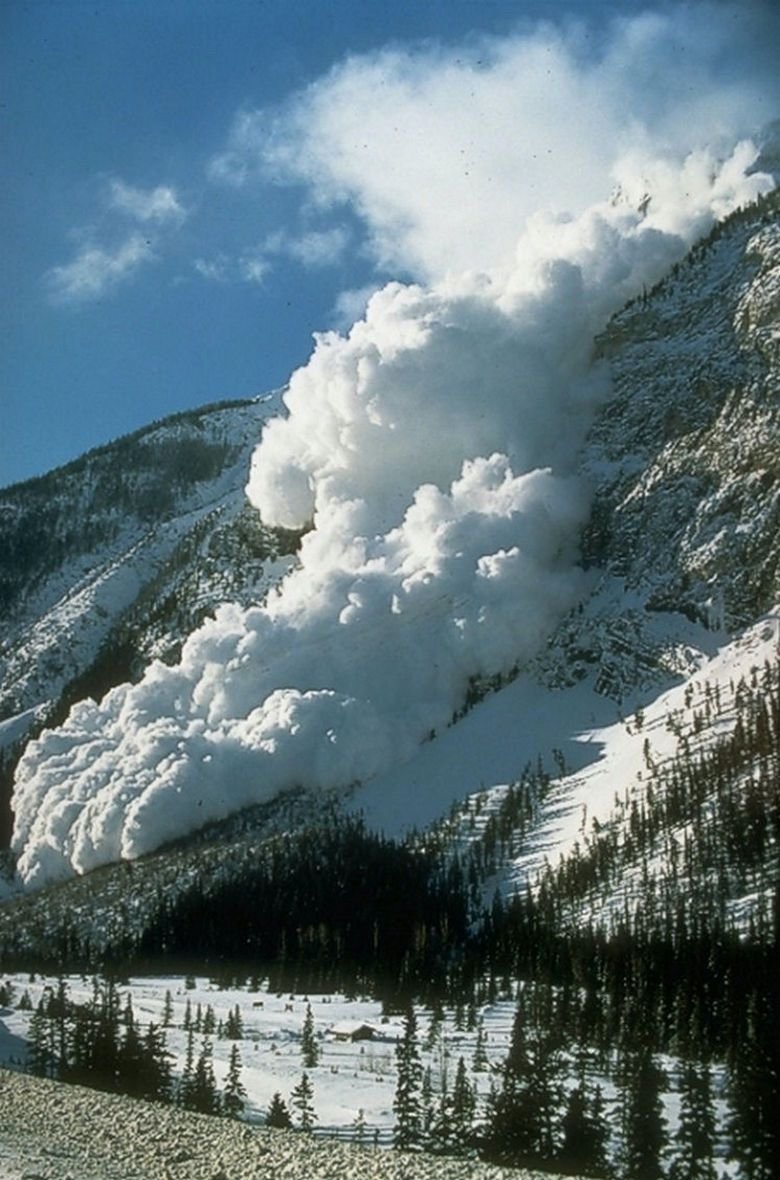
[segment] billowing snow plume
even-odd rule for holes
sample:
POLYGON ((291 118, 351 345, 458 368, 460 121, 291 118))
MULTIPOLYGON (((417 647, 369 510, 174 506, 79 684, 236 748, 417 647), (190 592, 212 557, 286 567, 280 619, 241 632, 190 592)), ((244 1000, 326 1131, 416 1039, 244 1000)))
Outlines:
POLYGON ((293 375, 286 398, 288 417, 267 424, 253 463, 247 492, 267 523, 310 528, 302 543, 299 566, 267 602, 247 611, 226 604, 186 642, 179 666, 153 665, 138 685, 115 688, 99 704, 79 703, 62 727, 33 742, 19 768, 14 801, 20 873, 33 885, 148 851, 162 842, 296 784, 327 789, 363 780, 407 757, 462 704, 470 677, 504 673, 533 654, 556 621, 585 591, 585 577, 577 568, 577 539, 588 509, 588 490, 576 479, 576 457, 594 407, 606 392, 606 376, 592 361, 593 335, 625 300, 656 280, 712 220, 769 186, 766 178, 746 175, 755 153, 743 144, 721 165, 705 153, 649 166, 625 178, 620 196, 568 220, 534 217, 522 231, 515 262, 489 274, 452 275, 428 288, 391 284, 377 294, 347 336, 322 335, 308 364, 293 375))

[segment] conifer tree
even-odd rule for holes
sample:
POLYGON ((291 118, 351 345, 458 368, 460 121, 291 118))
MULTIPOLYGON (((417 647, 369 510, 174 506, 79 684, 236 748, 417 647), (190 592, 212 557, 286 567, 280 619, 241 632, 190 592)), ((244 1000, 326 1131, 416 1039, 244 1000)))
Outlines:
POLYGON ((243 1110, 246 1091, 241 1080, 241 1061, 240 1052, 237 1044, 232 1044, 227 1075, 223 1092, 222 1106, 227 1117, 234 1118, 239 1118, 243 1110))
POLYGON ((454 1083, 451 1091, 442 1095, 438 1118, 435 1124, 433 1138, 436 1145, 447 1152, 458 1153, 466 1148, 471 1138, 476 1102, 474 1090, 470 1083, 463 1058, 461 1056, 457 1066, 454 1083))
POLYGON ((239 1004, 236 1004, 235 1008, 230 1011, 226 1020, 224 1030, 228 1039, 235 1040, 239 1040, 243 1038, 243 1026, 239 1004))
POLYGON ((188 1032, 185 1063, 178 1089, 178 1098, 179 1104, 187 1109, 193 1109, 193 1095, 195 1064, 194 1051, 194 1030, 190 1027, 188 1032))
POLYGON ((310 1002, 307 1006, 302 1030, 301 1041, 302 1062, 305 1069, 311 1069, 317 1066, 320 1052, 314 1029, 313 1013, 310 1002))
POLYGON ((716 1180, 716 1170, 714 1161, 716 1126, 710 1071, 708 1066, 697 1067, 693 1062, 687 1062, 683 1073, 680 1106, 680 1119, 675 1141, 675 1156, 669 1175, 671 1180, 716 1180))
POLYGON ((580 1083, 569 1092, 562 1124, 563 1140, 556 1167, 566 1174, 589 1177, 604 1177, 608 1175, 608 1164, 607 1149, 609 1134, 609 1127, 604 1114, 604 1104, 600 1088, 596 1087, 593 1094, 589 1095, 584 1083, 580 1083))
POLYGON ((163 1013, 162 1016, 162 1027, 167 1028, 171 1027, 173 1015, 173 1003, 171 991, 168 989, 165 993, 163 1013))
POLYGON ((272 1097, 266 1117, 266 1126, 281 1129, 289 1129, 292 1125, 291 1117, 286 1104, 282 1098, 279 1092, 275 1092, 272 1097))
POLYGON ((144 1085, 144 1096, 156 1101, 171 1101, 171 1078, 170 1055, 167 1051, 164 1032, 155 1023, 150 1023, 143 1041, 145 1065, 144 1085))
POLYGON ((729 1064, 729 1095, 730 1115, 728 1120, 729 1158, 737 1161, 739 1180, 776 1180, 780 1167, 780 1122, 776 1114, 776 1100, 780 1085, 780 1068, 776 1016, 771 1003, 760 1001, 755 995, 750 998, 744 1034, 732 1052, 729 1064))
POLYGON ((483 1019, 480 1017, 477 1028, 477 1035, 472 1065, 474 1072, 483 1072, 487 1070, 489 1065, 489 1059, 487 1053, 487 1039, 483 1019))
POLYGON ((43 1003, 41 999, 30 1020, 28 1034, 28 1044, 27 1069, 30 1074, 40 1077, 53 1077, 53 1060, 48 1041, 48 1022, 43 1013, 43 1003))
POLYGON ((313 1126, 317 1116, 314 1110, 313 1101, 314 1095, 313 1088, 307 1073, 303 1071, 301 1080, 291 1093, 291 1102, 298 1112, 299 1127, 304 1132, 309 1133, 313 1130, 313 1126))
POLYGON ((210 1042, 204 1038, 194 1072, 192 1088, 191 1103, 192 1109, 207 1114, 219 1113, 220 1103, 213 1071, 212 1054, 212 1048, 210 1042))
POLYGON ((647 1048, 629 1058, 625 1081, 624 1116, 624 1161, 626 1175, 633 1180, 662 1180, 664 1174, 661 1161, 662 1153, 667 1141, 666 1123, 660 1095, 664 1076, 655 1063, 651 1052, 647 1048))
POLYGON ((394 1136, 395 1146, 402 1149, 420 1144, 422 1135, 422 1120, 421 1099, 422 1069, 417 1041, 417 1023, 413 1009, 410 1004, 405 1017, 403 1036, 396 1049, 397 1067, 397 1081, 393 1105, 396 1121, 394 1136))

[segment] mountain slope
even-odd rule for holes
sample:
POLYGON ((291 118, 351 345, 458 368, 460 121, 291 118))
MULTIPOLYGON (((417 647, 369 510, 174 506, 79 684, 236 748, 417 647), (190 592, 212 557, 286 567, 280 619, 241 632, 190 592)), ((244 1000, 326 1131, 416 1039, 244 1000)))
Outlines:
MULTIPOLYGON (((750 638, 729 648, 730 638, 778 602, 778 392, 777 308, 780 297, 778 198, 772 195, 723 223, 656 287, 616 315, 598 342, 598 353, 611 370, 613 394, 595 421, 583 454, 583 468, 596 489, 583 545, 591 579, 591 597, 562 623, 542 654, 511 685, 474 683, 464 717, 423 745, 415 758, 354 790, 348 809, 362 812, 371 825, 395 835, 434 823, 459 799, 483 789, 497 801, 528 764, 540 763, 559 784, 538 807, 527 850, 504 864, 508 880, 521 884, 547 860, 569 853, 579 833, 581 808, 606 824, 614 794, 643 769, 645 737, 628 773, 613 769, 623 742, 619 713, 641 704, 651 717, 679 708, 661 695, 677 684, 672 701, 685 698, 699 678, 725 684, 732 663, 748 675, 739 652, 750 649, 750 638), (561 807, 571 820, 561 824, 561 807)), ((168 584, 161 578, 161 595, 152 581, 143 605, 143 625, 130 633, 134 651, 155 649, 154 619, 168 584)), ((197 529, 187 535, 200 562, 179 572, 178 593, 191 618, 201 604, 197 592, 204 549, 191 540, 197 529)), ((756 664, 773 657, 773 626, 763 622, 755 634, 761 636, 756 664)), ((231 576, 234 565, 218 563, 210 603, 231 576)), ((169 624, 161 649, 175 650, 176 633, 169 624)), ((234 480, 247 452, 241 452, 229 478, 234 480)), ((220 535, 206 513, 210 540, 220 535)), ((248 594, 260 584, 243 581, 248 594)), ((258 408, 239 410, 251 418, 258 408)))
POLYGON ((10 833, 7 805, 11 772, 25 737, 43 724, 61 720, 70 704, 87 696, 98 698, 111 686, 137 676, 152 658, 175 659, 184 637, 223 601, 254 602, 283 575, 298 538, 263 526, 243 493, 251 455, 265 419, 280 412, 279 394, 253 400, 220 404, 172 417, 96 450, 59 470, 0 492, 0 606, 4 631, 0 648, 0 762, 5 792, 0 819, 0 838, 10 833))

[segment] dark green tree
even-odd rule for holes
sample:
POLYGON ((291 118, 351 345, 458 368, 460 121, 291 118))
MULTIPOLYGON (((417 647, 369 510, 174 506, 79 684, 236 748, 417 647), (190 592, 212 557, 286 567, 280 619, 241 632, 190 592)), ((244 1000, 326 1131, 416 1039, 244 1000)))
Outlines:
POLYGON ((313 1015, 310 1002, 307 1006, 301 1034, 301 1046, 302 1062, 305 1069, 311 1069, 317 1066, 320 1053, 319 1046, 315 1035, 313 1015))
POLYGON ((314 1095, 313 1088, 307 1073, 304 1070, 301 1080, 291 1093, 291 1103, 298 1112, 298 1123, 301 1130, 306 1133, 311 1133, 317 1117, 315 1112, 313 1103, 314 1095))
POLYGON ((651 1051, 644 1049, 629 1056, 625 1069, 624 1090, 624 1171, 628 1180, 662 1180, 664 1174, 662 1164, 662 1154, 667 1142, 667 1133, 661 1098, 664 1075, 655 1063, 651 1051))
POLYGON ((417 1040, 417 1021, 411 1004, 405 1015, 403 1035, 396 1048, 397 1078, 393 1107, 396 1118, 394 1141, 396 1147, 403 1149, 420 1144, 422 1137, 422 1113, 421 1104, 422 1068, 417 1040))
POLYGON ((674 1142, 674 1158, 669 1175, 671 1180, 716 1180, 717 1174, 714 1161, 716 1138, 716 1118, 712 1090, 710 1070, 707 1065, 698 1066, 689 1060, 684 1067, 680 1100, 680 1119, 674 1142))
POLYGON ((609 1135, 609 1126, 606 1119, 602 1094, 598 1086, 591 1095, 582 1081, 569 1092, 565 1111, 562 1122, 562 1143, 556 1166, 562 1173, 590 1177, 606 1177, 609 1173, 607 1152, 609 1135))
POLYGON ((292 1122, 290 1114, 286 1104, 279 1093, 277 1091, 272 1097, 266 1117, 266 1126, 281 1129, 288 1129, 292 1127, 292 1122))
POLYGON ((246 1091, 241 1080, 241 1061, 240 1052, 237 1044, 232 1044, 227 1074, 223 1091, 222 1107, 226 1116, 232 1118, 239 1118, 244 1108, 244 1101, 246 1097, 246 1091))

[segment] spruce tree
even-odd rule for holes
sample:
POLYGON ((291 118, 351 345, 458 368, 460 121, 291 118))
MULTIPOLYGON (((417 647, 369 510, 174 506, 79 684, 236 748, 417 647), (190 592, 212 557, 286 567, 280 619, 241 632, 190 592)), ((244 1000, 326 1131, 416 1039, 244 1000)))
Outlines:
POLYGON ((629 1058, 625 1081, 624 1152, 625 1174, 632 1180, 662 1180, 664 1174, 661 1161, 662 1154, 667 1142, 666 1122, 661 1101, 661 1089, 664 1079, 662 1072, 656 1065, 651 1052, 646 1048, 629 1058))
POLYGON ((52 1054, 49 1047, 48 1022, 43 1013, 43 1004, 41 1000, 30 1019, 28 1034, 27 1072, 35 1076, 42 1077, 55 1076, 53 1069, 54 1064, 52 1054))
POLYGON ((670 1172, 670 1180, 716 1180, 714 1157, 716 1133, 716 1121, 709 1066, 697 1067, 693 1062, 687 1062, 683 1073, 680 1103, 680 1119, 675 1141, 674 1159, 670 1172))
POLYGON ((449 1152, 456 1153, 462 1152, 470 1143, 476 1106, 476 1096, 467 1074, 464 1060, 461 1056, 459 1060, 452 1089, 448 1094, 443 1095, 438 1123, 435 1135, 436 1143, 449 1152))
POLYGON ((562 1173, 588 1177, 604 1177, 608 1175, 607 1147, 609 1135, 609 1127, 605 1117, 603 1097, 598 1086, 591 1096, 582 1082, 569 1092, 562 1124, 563 1141, 556 1165, 562 1173))
POLYGON ((421 1099, 422 1069, 417 1041, 417 1021, 411 1005, 407 1010, 404 1022, 404 1033, 396 1049, 397 1067, 397 1081, 393 1105, 396 1121, 394 1141, 396 1147, 403 1149, 420 1144, 422 1136, 422 1120, 421 1099))
POLYGON ((304 1132, 309 1133, 313 1130, 313 1126, 316 1119, 313 1103, 314 1094, 312 1085, 306 1072, 304 1070, 300 1082, 291 1093, 291 1102, 298 1112, 299 1127, 304 1132))
POLYGON ((220 1102, 213 1071, 212 1054, 212 1048, 210 1042, 204 1038, 194 1072, 191 1096, 191 1108, 204 1114, 215 1114, 219 1112, 220 1102))
POLYGON ((292 1125, 291 1117, 287 1106, 278 1091, 273 1094, 267 1113, 265 1125, 269 1127, 280 1129, 289 1129, 292 1125))
POLYGON ((231 1118, 239 1118, 244 1108, 244 1100, 246 1096, 246 1091, 241 1081, 241 1063, 240 1052, 237 1044, 232 1044, 228 1069, 224 1088, 222 1105, 225 1115, 231 1118))
POLYGON ((302 1030, 301 1041, 302 1062, 305 1069, 311 1069, 317 1066, 319 1058, 319 1046, 316 1039, 312 1009, 310 1002, 307 1006, 302 1030))

